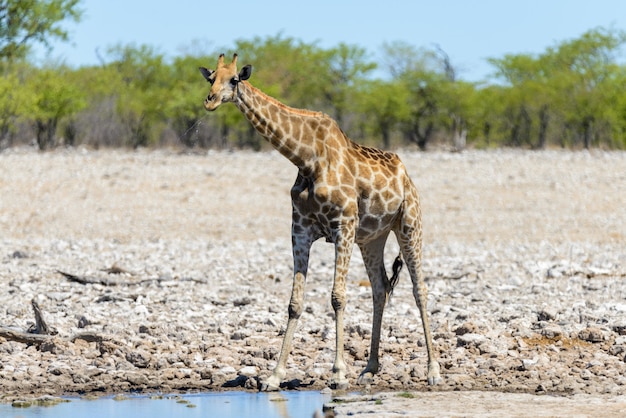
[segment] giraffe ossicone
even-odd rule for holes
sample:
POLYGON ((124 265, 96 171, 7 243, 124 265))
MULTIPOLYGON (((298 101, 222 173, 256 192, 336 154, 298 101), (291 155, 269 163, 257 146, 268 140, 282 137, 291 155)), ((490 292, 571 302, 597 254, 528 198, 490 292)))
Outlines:
POLYGON ((344 359, 344 313, 346 302, 346 277, 354 243, 359 246, 371 285, 373 301, 373 323, 368 364, 358 378, 358 384, 369 384, 379 369, 379 346, 383 311, 393 287, 387 275, 383 259, 385 243, 390 232, 394 231, 413 284, 413 294, 421 316, 428 358, 427 383, 433 385, 440 381, 440 369, 434 351, 427 310, 427 291, 422 273, 422 222, 418 193, 403 164, 396 154, 356 144, 347 137, 332 118, 322 113, 292 108, 267 95, 249 83, 252 67, 247 65, 237 72, 237 54, 228 65, 221 54, 215 71, 200 67, 200 72, 212 86, 204 104, 206 110, 213 111, 223 103, 233 102, 259 134, 298 168, 298 175, 291 190, 292 210, 292 236, 294 269, 292 293, 288 307, 288 320, 278 361, 270 377, 262 383, 261 390, 278 390, 286 374, 286 366, 298 320, 304 308, 304 294, 311 244, 321 238, 334 244, 336 260, 331 300, 336 322, 336 346, 331 387, 341 389, 348 388, 347 368, 344 359))

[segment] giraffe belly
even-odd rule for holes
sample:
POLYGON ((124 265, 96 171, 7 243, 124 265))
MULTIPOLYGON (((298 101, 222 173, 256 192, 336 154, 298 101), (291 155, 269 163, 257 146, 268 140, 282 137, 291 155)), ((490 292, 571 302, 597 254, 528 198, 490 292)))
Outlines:
POLYGON ((356 242, 360 244, 369 242, 389 233, 394 223, 394 216, 387 215, 381 217, 370 215, 365 215, 360 217, 358 227, 356 233, 356 242))

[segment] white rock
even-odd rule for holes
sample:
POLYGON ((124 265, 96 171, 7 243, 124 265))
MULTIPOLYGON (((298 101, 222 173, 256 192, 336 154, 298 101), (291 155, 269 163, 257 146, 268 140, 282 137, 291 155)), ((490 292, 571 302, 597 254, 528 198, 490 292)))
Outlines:
POLYGON ((247 366, 242 368, 238 371, 238 375, 241 375, 249 377, 257 376, 258 375, 258 371, 256 367, 252 366, 247 366))

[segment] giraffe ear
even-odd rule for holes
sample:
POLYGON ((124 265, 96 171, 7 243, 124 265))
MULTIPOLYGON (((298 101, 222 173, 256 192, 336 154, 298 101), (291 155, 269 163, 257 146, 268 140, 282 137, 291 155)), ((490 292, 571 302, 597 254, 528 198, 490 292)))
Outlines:
POLYGON ((208 82, 212 82, 212 79, 211 81, 210 77, 213 73, 214 72, 204 67, 199 67, 199 69, 201 73, 208 82))
POLYGON ((252 66, 250 65, 246 65, 240 70, 239 75, 239 80, 247 80, 251 76, 252 70, 252 66))

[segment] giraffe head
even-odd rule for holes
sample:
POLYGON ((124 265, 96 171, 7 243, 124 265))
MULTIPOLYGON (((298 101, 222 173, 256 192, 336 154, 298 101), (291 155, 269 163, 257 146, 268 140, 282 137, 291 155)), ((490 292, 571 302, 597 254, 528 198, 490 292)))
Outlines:
POLYGON ((219 56, 216 70, 210 70, 201 66, 199 69, 202 74, 211 85, 211 90, 204 102, 205 108, 209 111, 214 111, 221 104, 225 102, 231 102, 235 101, 237 92, 237 86, 240 81, 247 80, 250 76, 253 68, 249 65, 244 66, 238 74, 237 69, 237 54, 234 54, 231 64, 224 64, 224 53, 219 56))

